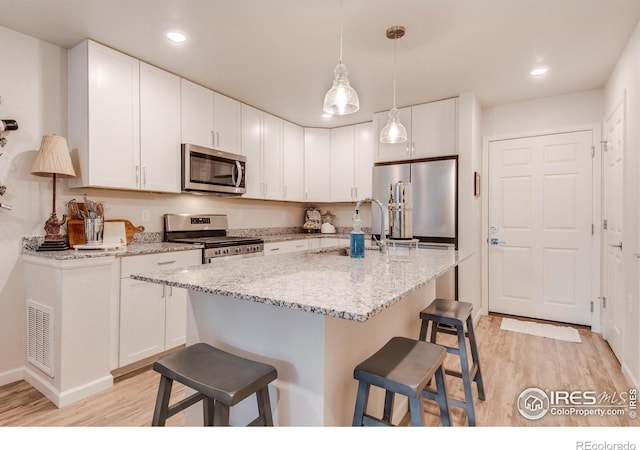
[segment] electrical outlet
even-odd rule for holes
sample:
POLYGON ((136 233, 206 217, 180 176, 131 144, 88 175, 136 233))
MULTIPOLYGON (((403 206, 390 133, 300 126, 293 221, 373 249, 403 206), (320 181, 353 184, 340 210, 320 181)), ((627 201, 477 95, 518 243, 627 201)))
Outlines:
POLYGON ((142 209, 141 212, 141 221, 144 222, 148 223, 150 220, 149 214, 149 210, 147 209, 142 209))

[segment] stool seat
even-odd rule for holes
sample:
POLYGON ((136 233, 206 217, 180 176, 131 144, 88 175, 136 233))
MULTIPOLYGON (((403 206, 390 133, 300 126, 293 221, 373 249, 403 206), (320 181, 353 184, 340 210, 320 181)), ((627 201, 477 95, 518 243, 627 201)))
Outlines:
POLYGON ((423 310, 420 314, 420 319, 427 319, 430 317, 428 316, 437 317, 439 323, 444 323, 453 325, 458 322, 466 320, 472 313, 473 305, 467 302, 436 298, 432 303, 423 310))
POLYGON ((369 425, 391 425, 391 416, 393 405, 393 394, 400 394, 408 397, 411 416, 411 421, 414 426, 423 424, 421 402, 425 388, 435 374, 437 385, 437 399, 440 405, 442 425, 450 425, 443 366, 447 353, 446 349, 442 346, 403 337, 393 337, 383 347, 370 357, 356 366, 354 370, 354 378, 359 380, 359 385, 353 424, 354 426, 369 425), (386 390, 384 412, 383 419, 377 419, 366 414, 369 390, 372 385, 386 390))
POLYGON ((198 343, 162 357, 154 362, 152 369, 161 374, 161 377, 152 424, 161 426, 165 424, 167 418, 203 399, 205 425, 229 425, 229 407, 233 406, 254 393, 257 397, 259 417, 249 425, 272 425, 271 410, 267 385, 278 377, 275 367, 235 355, 204 343, 198 343), (171 387, 174 380, 193 389, 196 393, 172 406, 169 406, 171 387))

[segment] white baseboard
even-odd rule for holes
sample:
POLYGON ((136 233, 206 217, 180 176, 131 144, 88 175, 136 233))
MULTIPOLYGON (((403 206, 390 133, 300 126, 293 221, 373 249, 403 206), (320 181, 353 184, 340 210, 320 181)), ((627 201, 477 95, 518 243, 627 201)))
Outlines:
POLYGON ((23 373, 23 368, 22 368, 12 369, 12 370, 0 373, 0 387, 14 382, 24 380, 23 373))
POLYGON ((41 375, 33 371, 26 366, 24 369, 24 379, 59 408, 66 406, 110 388, 113 386, 113 378, 110 374, 103 377, 65 391, 60 391, 41 375))

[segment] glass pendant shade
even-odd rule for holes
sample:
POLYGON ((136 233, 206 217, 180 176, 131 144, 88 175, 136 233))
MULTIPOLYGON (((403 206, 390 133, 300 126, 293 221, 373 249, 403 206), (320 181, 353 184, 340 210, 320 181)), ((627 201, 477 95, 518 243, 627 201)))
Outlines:
POLYGON ((386 125, 382 130, 380 136, 380 142, 385 143, 402 143, 407 141, 407 134, 406 129, 399 120, 399 110, 394 107, 389 111, 389 119, 386 125))
POLYGON ((359 98, 357 92, 350 85, 347 68, 344 64, 340 63, 336 67, 334 71, 334 78, 333 85, 326 94, 324 98, 323 111, 328 114, 333 115, 345 115, 354 113, 359 110, 359 98))

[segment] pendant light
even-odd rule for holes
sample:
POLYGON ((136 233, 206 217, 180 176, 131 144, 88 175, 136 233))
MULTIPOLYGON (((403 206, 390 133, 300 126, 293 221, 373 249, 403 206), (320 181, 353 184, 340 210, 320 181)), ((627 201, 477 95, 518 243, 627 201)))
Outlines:
POLYGON ((407 133, 405 128, 399 120, 399 111, 396 107, 396 62, 397 58, 396 41, 405 35, 405 28, 401 26, 395 26, 386 30, 386 37, 394 40, 394 71, 393 94, 393 106, 389 113, 389 118, 386 125, 382 130, 379 138, 381 143, 402 143, 407 141, 407 133))
POLYGON ((343 39, 342 13, 342 1, 340 4, 340 56, 339 63, 334 70, 334 78, 333 85, 326 94, 324 98, 323 111, 328 114, 333 115, 345 115, 354 113, 359 110, 359 100, 358 95, 354 88, 350 86, 347 68, 342 62, 342 43, 343 39))

